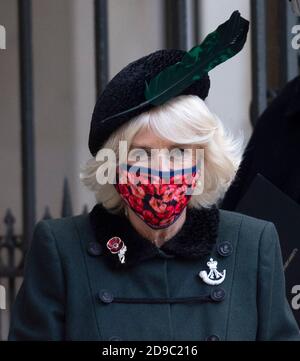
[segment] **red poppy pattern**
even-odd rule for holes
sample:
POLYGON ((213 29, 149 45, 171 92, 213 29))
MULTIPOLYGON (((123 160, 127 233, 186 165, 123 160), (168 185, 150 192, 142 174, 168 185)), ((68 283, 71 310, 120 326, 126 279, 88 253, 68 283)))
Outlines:
POLYGON ((190 173, 177 174, 169 177, 167 181, 159 175, 155 176, 151 175, 151 169, 146 173, 137 175, 136 173, 117 167, 117 180, 115 187, 118 192, 131 209, 146 223, 152 228, 164 228, 169 226, 176 221, 188 203, 191 197, 191 192, 186 190, 194 188, 199 177, 199 172, 193 171, 190 173))
POLYGON ((119 252, 123 247, 124 246, 124 242, 118 237, 112 237, 112 238, 108 240, 107 244, 107 248, 111 251, 110 252, 114 254, 119 252))

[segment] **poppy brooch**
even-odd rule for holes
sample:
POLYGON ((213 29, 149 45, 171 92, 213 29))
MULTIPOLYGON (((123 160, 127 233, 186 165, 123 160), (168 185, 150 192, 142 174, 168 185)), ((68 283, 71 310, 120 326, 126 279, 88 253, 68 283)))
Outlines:
POLYGON ((117 236, 110 238, 107 242, 107 247, 113 255, 114 254, 118 254, 119 259, 121 263, 125 263, 125 253, 127 249, 126 245, 124 243, 121 239, 120 237, 115 237, 117 236))

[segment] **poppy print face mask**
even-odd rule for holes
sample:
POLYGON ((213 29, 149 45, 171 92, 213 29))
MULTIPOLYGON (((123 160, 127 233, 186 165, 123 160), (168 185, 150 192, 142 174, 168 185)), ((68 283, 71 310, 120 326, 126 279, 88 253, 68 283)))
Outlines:
POLYGON ((122 164, 117 168, 116 175, 116 181, 115 188, 128 205, 147 225, 154 229, 159 229, 168 227, 176 221, 187 205, 192 195, 192 190, 195 188, 199 173, 196 166, 189 168, 167 171, 160 171, 144 167, 137 167, 126 164, 122 164))

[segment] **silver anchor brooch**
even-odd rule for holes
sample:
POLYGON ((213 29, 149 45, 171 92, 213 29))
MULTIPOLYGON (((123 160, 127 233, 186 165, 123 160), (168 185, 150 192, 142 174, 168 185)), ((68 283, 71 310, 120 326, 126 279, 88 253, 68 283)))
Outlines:
POLYGON ((107 242, 107 247, 113 255, 114 254, 118 254, 119 259, 121 263, 125 263, 125 253, 127 249, 126 245, 124 243, 121 239, 120 237, 115 237, 117 236, 110 238, 107 242))
POLYGON ((217 266, 218 262, 213 260, 213 258, 209 258, 211 259, 207 262, 207 266, 209 267, 209 273, 206 272, 208 271, 201 271, 200 270, 199 275, 206 284, 213 285, 217 285, 221 284, 224 280, 226 275, 226 270, 224 269, 222 273, 217 270, 217 266))

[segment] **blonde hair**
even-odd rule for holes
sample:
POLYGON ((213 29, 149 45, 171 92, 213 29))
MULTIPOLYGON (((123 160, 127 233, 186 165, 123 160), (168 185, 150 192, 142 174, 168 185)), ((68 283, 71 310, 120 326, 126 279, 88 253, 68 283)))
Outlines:
MULTIPOLYGON (((212 206, 220 201, 233 180, 241 160, 243 140, 243 135, 235 139, 231 133, 225 129, 219 117, 210 111, 204 101, 195 95, 180 95, 161 105, 156 107, 133 118, 113 132, 109 138, 98 152, 103 148, 108 148, 113 150, 115 154, 119 154, 119 141, 126 140, 129 148, 136 133, 144 127, 148 127, 161 137, 178 144, 192 144, 204 149, 204 160, 205 166, 203 190, 200 194, 192 195, 187 207, 199 208, 212 206)), ((81 171, 80 177, 84 185, 94 192, 98 203, 102 204, 106 209, 113 213, 118 213, 124 211, 124 203, 113 184, 99 184, 96 178, 96 172, 103 161, 96 161, 97 156, 89 159, 81 171)))

